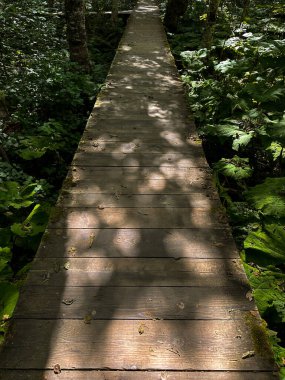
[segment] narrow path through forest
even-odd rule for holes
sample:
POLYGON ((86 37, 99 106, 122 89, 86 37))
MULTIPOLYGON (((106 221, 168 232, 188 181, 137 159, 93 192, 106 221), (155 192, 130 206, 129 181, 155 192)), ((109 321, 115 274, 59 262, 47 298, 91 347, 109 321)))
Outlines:
POLYGON ((275 378, 272 358, 227 221, 211 178, 211 173, 187 109, 184 93, 160 18, 159 11, 153 0, 139 0, 138 5, 131 16, 105 85, 91 115, 63 187, 62 193, 51 219, 19 301, 8 339, 0 358, 0 378, 4 380, 44 379, 77 380, 121 379, 126 380, 155 379, 168 380, 255 379, 262 380, 275 378))

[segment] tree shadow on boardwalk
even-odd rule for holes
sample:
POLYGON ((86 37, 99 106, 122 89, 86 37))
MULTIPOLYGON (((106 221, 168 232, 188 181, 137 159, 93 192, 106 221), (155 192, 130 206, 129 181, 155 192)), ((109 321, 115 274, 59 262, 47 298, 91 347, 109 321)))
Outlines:
MULTIPOLYGON (((53 367, 58 364, 62 370, 59 379, 127 379, 128 374, 112 374, 111 370, 130 371, 132 379, 141 378, 138 371, 151 370, 158 375, 154 379, 191 379, 185 374, 163 374, 164 371, 239 371, 270 370, 273 366, 257 355, 243 361, 242 354, 254 349, 249 330, 244 321, 243 312, 256 308, 246 297, 248 285, 216 193, 213 187, 210 174, 192 124, 187 118, 187 109, 183 101, 183 91, 173 68, 167 60, 168 54, 158 53, 151 34, 133 34, 129 31, 130 40, 121 45, 105 87, 90 119, 65 183, 61 197, 39 251, 17 309, 10 340, 2 356, 2 367, 19 370, 17 379, 53 379, 53 367), (89 370, 105 370, 105 373, 94 372, 90 378, 89 370), (23 372, 23 369, 38 371, 23 372)), ((147 21, 139 24, 135 31, 144 31, 147 21)), ((155 24, 152 31, 162 27, 155 24)), ((151 373, 144 378, 152 379, 151 373)))

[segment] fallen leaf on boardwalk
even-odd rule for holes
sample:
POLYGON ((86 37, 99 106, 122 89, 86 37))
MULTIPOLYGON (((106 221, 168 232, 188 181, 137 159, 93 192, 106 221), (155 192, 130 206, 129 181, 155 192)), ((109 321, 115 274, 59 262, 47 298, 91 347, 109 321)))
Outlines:
POLYGON ((183 302, 179 302, 177 305, 178 308, 182 310, 185 308, 185 304, 183 302))
POLYGON ((90 234, 89 239, 89 248, 91 248, 93 244, 95 238, 95 234, 90 234))
POLYGON ((90 324, 93 318, 94 317, 90 314, 86 314, 88 315, 85 315, 84 319, 84 323, 86 324, 90 324))
POLYGON ((63 304, 68 305, 68 306, 73 304, 75 301, 74 299, 64 299, 62 302, 63 304))
POLYGON ((146 213, 143 213, 145 212, 138 211, 137 213, 141 215, 142 215, 146 216, 150 214, 146 213))
POLYGON ((139 329, 138 327, 138 331, 140 335, 144 334, 145 330, 145 325, 144 324, 140 324, 139 329))
POLYGON ((216 248, 224 247, 224 244, 222 243, 215 242, 214 241, 213 246, 218 247, 216 248))
POLYGON ((248 352, 243 353, 242 358, 243 359, 245 359, 255 356, 255 351, 246 351, 248 352))
POLYGON ((66 271, 67 270, 70 268, 70 262, 66 262, 63 267, 66 271))
POLYGON ((253 296, 252 291, 248 291, 246 294, 246 298, 250 301, 252 301, 253 300, 253 296))
POLYGON ((98 205, 97 207, 99 210, 103 210, 106 208, 102 205, 98 205))
POLYGON ((59 364, 56 364, 53 369, 54 373, 56 374, 60 374, 61 373, 61 369, 59 364))
POLYGON ((72 255, 73 257, 75 255, 77 250, 76 251, 76 247, 71 247, 69 248, 68 249, 68 254, 72 255))

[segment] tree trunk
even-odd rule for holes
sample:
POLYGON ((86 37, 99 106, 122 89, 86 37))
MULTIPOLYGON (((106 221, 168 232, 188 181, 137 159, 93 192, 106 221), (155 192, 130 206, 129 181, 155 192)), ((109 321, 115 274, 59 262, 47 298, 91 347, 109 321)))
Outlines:
POLYGON ((90 65, 85 24, 85 0, 65 0, 65 13, 67 29, 67 39, 69 47, 70 59, 71 61, 76 63, 80 66, 83 71, 90 72, 90 65))
POLYGON ((118 11, 119 7, 118 0, 112 0, 112 12, 111 19, 113 27, 116 28, 118 21, 118 11))
POLYGON ((243 6, 242 21, 243 21, 247 18, 250 5, 250 0, 243 0, 243 6))
POLYGON ((212 45, 213 41, 213 36, 215 28, 218 10, 219 5, 221 0, 209 0, 209 4, 208 8, 207 19, 204 31, 202 38, 202 44, 205 48, 210 49, 212 45))
POLYGON ((187 9, 188 5, 188 0, 168 0, 166 9, 166 13, 164 19, 164 24, 165 26, 168 30, 173 32, 177 30, 179 18, 184 15, 187 9))

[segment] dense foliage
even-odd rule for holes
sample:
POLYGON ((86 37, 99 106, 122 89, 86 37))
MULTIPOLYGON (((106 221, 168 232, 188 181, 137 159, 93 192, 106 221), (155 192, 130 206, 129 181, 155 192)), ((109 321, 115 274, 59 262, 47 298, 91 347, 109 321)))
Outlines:
MULTIPOLYGON (((209 162, 213 169, 215 181, 229 216, 237 242, 241 250, 247 275, 253 288, 253 294, 262 317, 267 321, 268 333, 273 344, 275 357, 280 367, 285 366, 285 226, 285 115, 284 111, 285 97, 284 75, 285 71, 285 29, 284 25, 285 13, 284 0, 278 0, 267 2, 260 0, 251 1, 249 9, 242 9, 245 2, 239 1, 220 1, 210 48, 204 47, 203 36, 207 27, 208 2, 203 0, 190 1, 188 9, 175 34, 169 33, 169 39, 186 87, 189 101, 209 162)), ((162 9, 166 5, 162 1, 162 9)))
MULTIPOLYGON (((87 117, 107 73, 122 31, 123 23, 121 19, 116 27, 110 22, 110 15, 104 13, 103 2, 97 1, 101 12, 87 18, 88 41, 92 65, 90 74, 83 74, 75 64, 70 64, 65 32, 65 23, 61 1, 13 0, 1 1, 0 12, 0 75, 1 79, 0 96, 0 342, 18 297, 18 290, 37 248, 59 189, 75 150, 87 117)), ((131 0, 120 4, 128 9, 134 4, 131 0)), ((91 9, 92 1, 86 6, 91 9)))

